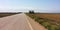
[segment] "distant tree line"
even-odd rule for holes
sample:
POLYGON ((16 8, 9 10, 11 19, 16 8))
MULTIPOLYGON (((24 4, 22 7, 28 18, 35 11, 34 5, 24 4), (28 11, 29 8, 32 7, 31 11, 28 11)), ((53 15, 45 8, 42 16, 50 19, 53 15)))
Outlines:
POLYGON ((30 14, 34 14, 34 11, 32 10, 29 11, 30 14))

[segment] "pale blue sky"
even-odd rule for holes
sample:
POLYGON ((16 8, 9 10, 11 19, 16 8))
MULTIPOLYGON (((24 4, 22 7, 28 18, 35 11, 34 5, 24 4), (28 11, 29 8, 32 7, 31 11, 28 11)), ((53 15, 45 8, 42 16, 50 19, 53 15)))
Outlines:
POLYGON ((0 0, 0 11, 27 11, 32 9, 33 10, 41 12, 60 12, 60 0, 0 0))

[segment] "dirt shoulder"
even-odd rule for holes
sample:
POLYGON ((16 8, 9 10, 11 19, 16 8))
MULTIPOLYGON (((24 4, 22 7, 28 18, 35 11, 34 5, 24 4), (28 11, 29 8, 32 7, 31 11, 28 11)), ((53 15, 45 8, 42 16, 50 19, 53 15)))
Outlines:
POLYGON ((27 17, 27 18, 31 25, 34 30, 48 30, 41 25, 35 21, 33 20, 35 19, 33 19, 28 16, 27 17))

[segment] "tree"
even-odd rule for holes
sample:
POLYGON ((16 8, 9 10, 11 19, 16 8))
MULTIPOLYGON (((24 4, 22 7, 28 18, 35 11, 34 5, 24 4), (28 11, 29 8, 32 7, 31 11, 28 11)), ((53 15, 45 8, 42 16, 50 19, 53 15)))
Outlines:
POLYGON ((34 14, 34 11, 32 10, 29 11, 30 14, 34 14))

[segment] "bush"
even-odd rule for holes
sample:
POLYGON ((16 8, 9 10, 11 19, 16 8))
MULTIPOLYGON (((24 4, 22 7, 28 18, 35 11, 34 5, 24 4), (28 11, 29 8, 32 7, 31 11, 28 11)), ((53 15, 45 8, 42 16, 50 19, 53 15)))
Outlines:
POLYGON ((60 28, 56 25, 51 25, 50 30, 58 30, 60 28))
POLYGON ((42 22, 44 23, 40 23, 46 28, 50 28, 50 25, 52 25, 48 22, 42 22))
POLYGON ((59 29, 57 25, 52 25, 52 29, 55 30, 59 29))
POLYGON ((45 21, 41 19, 37 22, 39 22, 41 24, 45 21))
POLYGON ((37 17, 33 18, 36 20, 34 21, 39 21, 41 19, 37 17))
POLYGON ((33 16, 31 17, 35 19, 36 17, 37 16, 33 16))

